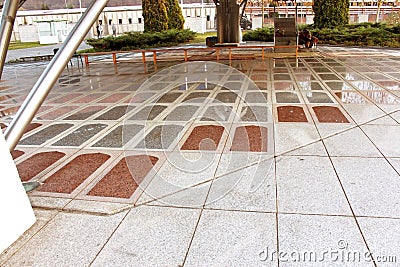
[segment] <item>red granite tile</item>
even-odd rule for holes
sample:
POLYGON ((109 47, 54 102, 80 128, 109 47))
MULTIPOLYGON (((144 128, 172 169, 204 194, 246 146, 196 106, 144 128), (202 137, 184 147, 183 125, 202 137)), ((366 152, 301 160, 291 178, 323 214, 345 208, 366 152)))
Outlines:
POLYGON ((72 103, 88 103, 93 101, 105 95, 104 93, 93 93, 95 94, 90 94, 78 99, 72 103))
POLYGON ((78 108, 78 106, 65 106, 60 108, 59 108, 50 112, 40 116, 39 119, 46 120, 52 120, 64 115, 65 114, 78 108))
POLYGON ((268 137, 267 139, 268 130, 266 127, 252 126, 244 126, 236 128, 234 138, 232 144, 231 151, 241 151, 262 152, 267 152, 267 143, 268 137))
POLYGON ((120 160, 117 165, 114 166, 91 190, 87 195, 94 196, 124 198, 130 198, 142 181, 158 160, 159 158, 145 155, 137 155, 133 156, 129 156, 120 160))
POLYGON ((11 108, 7 108, 0 111, 0 118, 2 117, 11 115, 16 114, 17 110, 18 112, 19 107, 9 107, 11 108))
POLYGON ((17 150, 13 150, 11 153, 12 157, 14 160, 19 157, 25 154, 25 152, 17 150))
POLYGON ((44 112, 54 107, 52 106, 41 106, 38 111, 37 114, 42 113, 40 112, 44 112))
POLYGON ((94 153, 92 154, 86 154, 80 155, 75 158, 55 173, 45 180, 44 184, 38 188, 38 191, 50 192, 65 193, 71 193, 81 184, 103 164, 111 157, 105 154, 99 153, 94 153))
POLYGON ((330 106, 315 106, 317 107, 313 107, 314 113, 315 113, 317 117, 319 122, 324 123, 349 123, 348 119, 342 113, 339 108, 330 106))
POLYGON ((294 106, 280 106, 277 108, 278 114, 278 121, 281 122, 308 122, 306 115, 302 107, 294 106))
POLYGON ((64 103, 69 101, 82 95, 82 93, 71 93, 73 94, 69 94, 56 99, 51 101, 53 103, 64 103))
POLYGON ((41 126, 43 124, 37 123, 32 123, 28 125, 25 130, 24 133, 27 133, 41 126))
POLYGON ((97 102, 100 103, 113 103, 118 102, 122 99, 129 95, 128 93, 115 93, 117 94, 113 94, 107 97, 106 98, 99 101, 97 102))
POLYGON ((224 126, 206 125, 204 126, 199 126, 195 127, 189 136, 184 144, 181 148, 183 150, 216 150, 219 144, 221 138, 224 131, 224 126))
POLYGON ((32 156, 26 160, 17 165, 18 172, 22 181, 27 181, 31 179, 44 170, 56 162, 60 159, 66 155, 61 152, 53 151, 55 152, 44 152, 36 154, 32 156))

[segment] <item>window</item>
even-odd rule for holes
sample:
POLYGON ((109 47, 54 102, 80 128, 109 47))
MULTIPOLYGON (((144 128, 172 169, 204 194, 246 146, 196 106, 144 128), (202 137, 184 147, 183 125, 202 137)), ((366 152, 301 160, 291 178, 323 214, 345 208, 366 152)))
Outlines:
POLYGON ((210 15, 207 15, 207 21, 210 21, 210 15))
POLYGON ((112 19, 109 19, 108 24, 111 25, 112 25, 112 19))
POLYGON ((122 19, 119 19, 118 22, 120 24, 122 24, 122 19))
POLYGON ((142 18, 138 18, 138 23, 141 24, 142 22, 142 18))
POLYGON ((101 20, 99 20, 99 24, 102 24, 104 22, 101 20))

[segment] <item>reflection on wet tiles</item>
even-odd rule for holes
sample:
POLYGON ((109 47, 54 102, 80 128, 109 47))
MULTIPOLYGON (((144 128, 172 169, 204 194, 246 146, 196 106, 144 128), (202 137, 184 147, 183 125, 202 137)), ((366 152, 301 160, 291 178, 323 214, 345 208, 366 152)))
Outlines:
POLYGON ((129 95, 128 93, 117 93, 113 94, 97 102, 102 103, 114 103, 118 102, 129 95))
POLYGON ((354 86, 360 90, 365 91, 378 91, 383 89, 379 86, 371 82, 367 81, 354 81, 352 82, 351 82, 354 86))
POLYGON ((88 124, 90 125, 86 125, 82 126, 68 135, 59 140, 55 143, 54 142, 53 146, 79 146, 81 145, 95 135, 107 127, 107 125, 103 124, 88 124))
POLYGON ((123 106, 119 106, 115 107, 99 116, 96 118, 94 119, 97 120, 117 120, 126 114, 126 113, 135 108, 134 106, 129 106, 125 105, 123 106))
POLYGON ((336 75, 332 74, 318 74, 322 80, 337 80, 339 79, 336 75))
POLYGON ((201 118, 201 121, 226 121, 228 120, 230 116, 232 111, 232 107, 231 106, 223 105, 215 105, 209 107, 201 118))
POLYGON ((341 90, 345 91, 350 90, 354 90, 353 88, 344 82, 326 82, 327 86, 332 90, 341 90))
POLYGON ((74 101, 73 103, 88 103, 97 99, 103 96, 105 94, 103 93, 92 93, 94 94, 90 94, 80 98, 74 101))
POLYGON ((192 92, 194 93, 190 93, 183 101, 183 102, 198 103, 203 103, 209 95, 211 93, 207 92, 192 92))
POLYGON ((294 84, 291 82, 274 82, 274 89, 277 90, 295 90, 294 84))
POLYGON ((170 92, 165 94, 157 100, 157 103, 171 103, 173 102, 182 95, 182 93, 176 92, 170 92))
POLYGON ((168 114, 164 120, 169 121, 189 121, 191 120, 193 116, 199 108, 198 106, 184 105, 186 106, 181 106, 177 107, 171 112, 168 114))
POLYGON ((307 98, 310 103, 333 103, 332 99, 325 93, 321 92, 313 92, 312 91, 305 93, 305 94, 307 98))
POLYGON ((54 151, 52 152, 48 152, 38 153, 30 157, 17 165, 18 172, 22 181, 28 181, 46 169, 65 156, 65 153, 54 151))
POLYGON ((389 90, 400 90, 400 83, 395 81, 377 81, 378 84, 389 90))
POLYGON ((251 86, 252 84, 250 84, 248 89, 251 90, 266 90, 268 89, 268 85, 267 82, 255 82, 255 86, 256 84, 257 88, 252 88, 252 86, 251 86))
POLYGON ((53 120, 64 115, 66 115, 65 114, 77 109, 80 106, 65 106, 63 107, 62 107, 45 114, 38 117, 37 118, 37 119, 44 120, 53 120))
POLYGON ((18 150, 13 150, 11 153, 11 155, 13 159, 14 160, 20 157, 25 154, 25 152, 18 150))
POLYGON ((371 79, 374 80, 384 80, 388 78, 388 77, 382 74, 378 73, 364 73, 364 75, 365 75, 371 79))
POLYGON ((224 126, 208 125, 203 126, 196 126, 191 133, 181 148, 181 150, 216 150, 219 144, 221 138, 224 131, 224 126))
POLYGON ((291 80, 291 79, 290 75, 284 74, 276 74, 274 75, 273 76, 274 80, 291 80))
POLYGON ((264 92, 249 92, 246 94, 245 101, 245 102, 250 103, 267 103, 268 101, 268 94, 264 92))
POLYGON ((168 149, 176 138, 180 135, 179 134, 183 128, 183 126, 177 125, 159 125, 161 126, 157 126, 148 134, 146 136, 136 147, 137 148, 154 149, 168 149))
POLYGON ((240 90, 242 86, 242 82, 226 82, 225 84, 224 82, 224 87, 229 90, 240 90))
POLYGON ((40 145, 54 137, 60 134, 73 126, 73 124, 63 123, 64 124, 59 124, 51 125, 32 135, 24 139, 18 144, 22 145, 40 145))
POLYGON ((297 81, 302 82, 307 82, 316 80, 314 76, 310 74, 295 74, 295 77, 297 81))
POLYGON ((214 102, 232 103, 236 103, 235 102, 237 98, 237 94, 233 92, 221 92, 220 94, 219 92, 215 98, 214 102))
POLYGON ((275 68, 274 67, 273 72, 279 74, 277 73, 281 74, 285 74, 289 73, 289 70, 286 68, 275 68))
POLYGON ((82 93, 75 93, 73 94, 69 94, 51 101, 53 103, 64 103, 69 101, 80 96, 82 96, 82 93))
POLYGON ((244 126, 236 128, 232 144, 231 151, 241 151, 262 152, 267 152, 268 129, 266 127, 252 126, 244 126))
POLYGON ((250 106, 252 107, 244 106, 246 107, 242 107, 241 114, 241 121, 261 122, 268 122, 269 112, 268 107, 264 106, 250 106))
POLYGON ((398 98, 392 94, 386 91, 368 91, 364 93, 375 102, 379 104, 399 104, 400 102, 399 98, 398 98))
POLYGON ((322 67, 317 67, 312 69, 314 70, 314 71, 318 73, 327 73, 331 72, 328 68, 322 67))
POLYGON ((350 123, 340 110, 339 108, 331 106, 315 106, 317 107, 313 107, 314 113, 316 114, 317 118, 320 123, 350 123))
POLYGON ((277 103, 300 103, 300 101, 296 93, 294 92, 276 92, 275 95, 276 95, 276 99, 277 103))
POLYGON ((363 96, 356 92, 336 92, 335 95, 339 98, 342 103, 355 104, 362 104, 367 103, 367 102, 363 96))
POLYGON ((121 198, 130 198, 143 180, 159 159, 156 157, 145 155, 136 155, 134 156, 129 156, 122 159, 91 189, 88 195, 95 196, 121 198))
POLYGON ((308 90, 306 91, 315 90, 324 90, 322 86, 317 82, 299 82, 300 91, 301 90, 308 90))
POLYGON ((155 105, 153 106, 147 106, 142 109, 131 117, 130 116, 129 120, 154 120, 160 113, 166 109, 166 106, 159 105, 155 105))
POLYGON ((277 108, 278 116, 278 121, 281 122, 308 122, 308 120, 305 113, 304 114, 304 110, 302 107, 294 106, 280 106, 277 108))
POLYGON ((95 147, 107 147, 120 148, 124 146, 126 144, 144 128, 144 126, 142 125, 130 124, 127 124, 119 126, 99 141, 92 146, 95 147))
POLYGON ((106 107, 102 106, 92 106, 90 107, 84 108, 84 109, 77 112, 65 118, 64 120, 84 120, 90 117, 106 107))
POLYGON ((216 85, 215 84, 207 83, 200 83, 197 87, 196 89, 199 90, 211 90, 215 89, 216 85))
POLYGON ((145 87, 148 88, 150 90, 160 91, 166 88, 167 87, 165 83, 152 83, 149 85, 145 87))
POLYGON ((99 153, 94 153, 92 154, 86 154, 80 155, 76 157, 71 161, 44 181, 44 184, 37 189, 39 191, 48 192, 65 193, 70 194, 111 157, 105 154, 99 153))
POLYGON ((152 93, 137 93, 139 94, 135 94, 132 98, 129 99, 129 103, 143 103, 156 94, 152 93))

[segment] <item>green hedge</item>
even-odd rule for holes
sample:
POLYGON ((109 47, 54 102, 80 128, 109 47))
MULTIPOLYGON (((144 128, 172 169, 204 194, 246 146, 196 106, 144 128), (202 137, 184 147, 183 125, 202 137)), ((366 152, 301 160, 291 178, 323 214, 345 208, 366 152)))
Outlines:
MULTIPOLYGON (((313 36, 318 36, 318 44, 342 45, 349 46, 372 46, 391 47, 393 48, 400 47, 400 24, 390 25, 383 23, 362 23, 360 24, 351 24, 342 26, 338 26, 334 28, 327 28, 319 29, 312 25, 306 26, 302 24, 299 28, 300 31, 306 28, 311 32, 313 36)), ((243 41, 260 41, 273 42, 274 38, 273 39, 274 29, 272 28, 265 28, 247 32, 243 35, 243 41)))
POLYGON ((98 39, 88 39, 86 42, 94 48, 96 52, 105 51, 123 51, 146 48, 157 47, 165 47, 172 46, 187 42, 194 39, 196 34, 192 31, 188 30, 178 30, 174 29, 172 30, 167 30, 162 32, 150 33, 133 33, 135 32, 126 33, 120 36, 114 37, 109 37, 98 39))
POLYGON ((251 31, 247 31, 243 36, 243 41, 254 41, 273 42, 274 40, 274 28, 267 27, 269 28, 261 28, 251 31))

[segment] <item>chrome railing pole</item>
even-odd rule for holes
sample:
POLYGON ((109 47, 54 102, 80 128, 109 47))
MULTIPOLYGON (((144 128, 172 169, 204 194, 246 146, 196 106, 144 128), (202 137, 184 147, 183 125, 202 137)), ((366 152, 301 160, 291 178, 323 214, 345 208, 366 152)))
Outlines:
POLYGON ((5 132, 5 138, 11 152, 13 150, 21 138, 26 127, 27 127, 42 104, 53 86, 75 52, 94 23, 97 19, 101 12, 108 2, 108 0, 92 0, 91 3, 83 15, 73 29, 64 43, 44 71, 21 106, 5 132))
POLYGON ((0 28, 0 78, 1 78, 5 62, 12 33, 15 19, 19 4, 19 0, 6 0, 3 7, 0 28))

